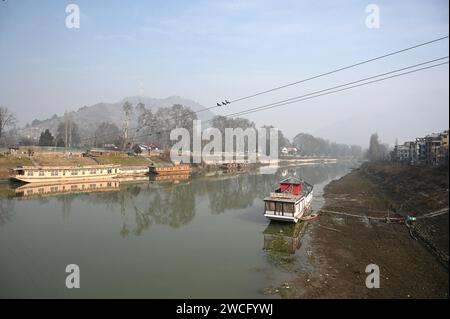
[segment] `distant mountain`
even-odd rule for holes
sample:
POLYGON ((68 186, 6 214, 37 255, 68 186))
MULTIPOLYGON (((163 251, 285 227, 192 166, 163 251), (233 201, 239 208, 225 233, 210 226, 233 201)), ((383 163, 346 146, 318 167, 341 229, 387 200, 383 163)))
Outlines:
MULTIPOLYGON (((175 104, 180 104, 190 108, 194 111, 198 111, 205 108, 205 107, 194 101, 177 96, 172 96, 162 99, 147 97, 132 96, 125 98, 118 102, 114 103, 100 103, 89 106, 82 107, 77 110, 68 113, 73 121, 79 126, 79 131, 82 137, 91 135, 96 129, 101 122, 108 122, 116 124, 121 129, 124 119, 122 107, 126 100, 135 106, 138 103, 143 103, 147 109, 154 111, 162 107, 169 107, 175 104)), ((60 114, 44 120, 36 120, 18 131, 19 135, 34 139, 38 139, 42 131, 49 129, 54 135, 60 122, 64 122, 64 114, 60 114)), ((204 120, 212 118, 215 114, 208 110, 203 112, 198 113, 198 118, 204 120)), ((134 117, 130 126, 136 123, 136 117, 134 117)))

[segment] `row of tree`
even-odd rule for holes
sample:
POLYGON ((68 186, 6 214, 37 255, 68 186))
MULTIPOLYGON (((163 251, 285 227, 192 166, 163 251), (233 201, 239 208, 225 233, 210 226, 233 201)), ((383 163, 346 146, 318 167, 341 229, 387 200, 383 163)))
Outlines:
MULTIPOLYGON (((121 147, 131 147, 139 143, 157 146, 162 149, 169 149, 175 142, 170 140, 170 132, 175 128, 186 128, 192 136, 193 121, 197 119, 197 114, 189 108, 179 104, 168 107, 159 108, 156 112, 146 108, 145 104, 139 103, 135 106, 126 101, 123 106, 123 112, 125 120, 122 130, 115 124, 106 122, 100 123, 92 136, 82 139, 77 124, 70 120, 62 121, 58 126, 54 135, 47 129, 41 133, 38 144, 42 146, 66 146, 87 145, 101 147, 107 144, 111 144, 121 147), (137 120, 137 127, 133 129, 129 128, 131 117, 135 113, 137 120)), ((365 157, 371 161, 386 160, 389 155, 389 146, 380 142, 377 133, 371 135, 368 150, 364 153, 360 146, 335 143, 306 133, 301 133, 295 136, 292 143, 279 131, 278 145, 280 149, 284 147, 296 147, 301 155, 314 156, 349 156, 357 158, 365 157)), ((223 116, 215 116, 207 126, 217 128, 224 136, 225 128, 256 128, 255 123, 245 118, 230 118, 223 116)), ((16 116, 4 106, 0 106, 0 139, 4 138, 6 130, 15 126, 16 116)), ((263 126, 268 130, 273 126, 263 126)), ((23 139, 23 143, 32 143, 23 139)))
POLYGON ((357 158, 363 158, 363 151, 361 146, 355 145, 340 144, 323 139, 324 138, 315 137, 309 134, 304 133, 300 133, 295 136, 293 140, 292 145, 299 150, 300 154, 310 156, 333 156, 338 157, 349 156, 357 158))

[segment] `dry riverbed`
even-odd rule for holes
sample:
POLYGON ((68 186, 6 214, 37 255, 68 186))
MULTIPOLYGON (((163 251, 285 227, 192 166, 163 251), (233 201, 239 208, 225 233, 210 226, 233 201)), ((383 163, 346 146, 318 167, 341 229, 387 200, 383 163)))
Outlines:
MULTIPOLYGON (((448 298, 448 213, 435 218, 421 219, 412 233, 425 230, 429 235, 427 244, 416 235, 417 240, 413 238, 404 223, 387 223, 383 220, 378 220, 325 213, 321 213, 320 218, 308 224, 307 233, 310 239, 307 248, 312 271, 308 272, 298 272, 295 280, 289 283, 291 289, 282 289, 281 297, 290 298, 448 298), (380 267, 381 288, 377 289, 366 289, 366 266, 373 263, 380 267), (444 260, 433 253, 433 247, 444 255, 444 260)), ((409 213, 419 216, 431 211, 448 206, 448 168, 440 169, 414 168, 395 166, 391 164, 365 164, 360 168, 326 186, 324 210, 367 216, 384 217, 389 209, 391 218, 409 213)))

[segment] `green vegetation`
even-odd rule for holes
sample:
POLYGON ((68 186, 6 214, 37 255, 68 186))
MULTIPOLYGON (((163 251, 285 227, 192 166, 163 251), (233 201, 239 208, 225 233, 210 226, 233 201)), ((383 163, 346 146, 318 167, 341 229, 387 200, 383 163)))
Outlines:
POLYGON ((39 146, 53 146, 54 144, 54 138, 48 129, 45 130, 45 131, 41 133, 39 140, 39 146))

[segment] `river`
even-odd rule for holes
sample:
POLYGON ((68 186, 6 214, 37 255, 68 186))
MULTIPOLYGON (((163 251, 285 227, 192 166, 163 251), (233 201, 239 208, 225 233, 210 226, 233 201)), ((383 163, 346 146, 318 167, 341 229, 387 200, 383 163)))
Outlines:
POLYGON ((283 178, 294 175, 314 184, 313 210, 323 205, 322 188, 331 181, 348 173, 351 167, 345 164, 322 164, 281 168, 269 174, 261 174, 254 170, 245 173, 165 181, 151 180, 110 185, 105 189, 100 188, 60 193, 56 187, 48 195, 44 189, 38 190, 38 195, 27 189, 19 197, 16 189, 9 185, 0 185, 0 298, 261 298, 274 296, 266 293, 270 287, 278 287, 294 276, 290 266, 295 265, 296 271, 312 271, 308 256, 309 235, 297 230, 299 226, 270 223, 263 215, 263 199, 283 178), (65 271, 68 264, 77 264, 80 270, 80 289, 67 289, 65 282, 68 275, 65 271))

